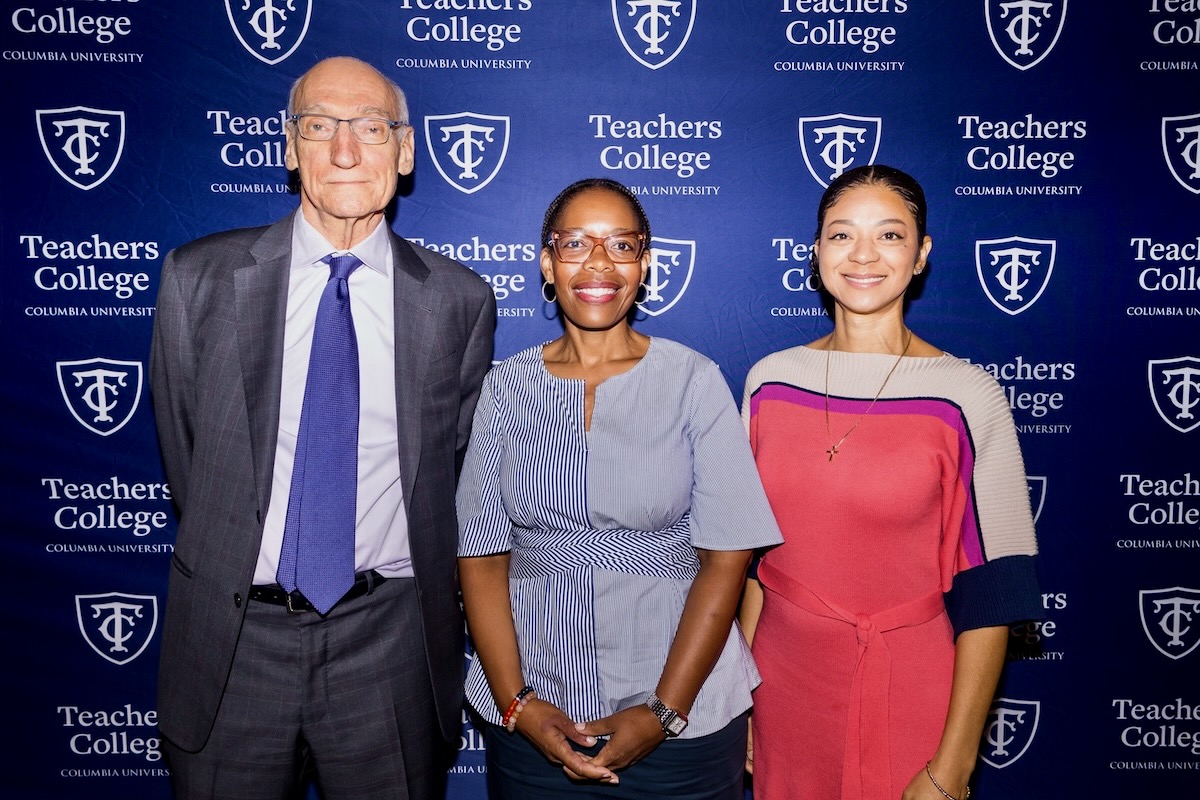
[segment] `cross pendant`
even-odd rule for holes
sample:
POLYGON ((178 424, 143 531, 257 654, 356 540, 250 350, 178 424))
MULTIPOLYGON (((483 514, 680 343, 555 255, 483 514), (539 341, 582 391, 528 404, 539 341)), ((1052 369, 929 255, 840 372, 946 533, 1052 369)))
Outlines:
POLYGON ((834 457, 838 452, 837 445, 831 445, 831 447, 825 451, 829 454, 828 462, 832 462, 834 457))

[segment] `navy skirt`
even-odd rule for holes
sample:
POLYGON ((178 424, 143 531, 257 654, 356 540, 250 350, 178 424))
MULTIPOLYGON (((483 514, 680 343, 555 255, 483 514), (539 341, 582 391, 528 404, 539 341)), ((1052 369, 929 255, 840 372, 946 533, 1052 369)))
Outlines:
MULTIPOLYGON (((502 726, 483 724, 486 748, 487 786, 490 800, 554 800, 565 796, 588 798, 671 798, 675 800, 743 800, 748 712, 739 716, 724 728, 712 734, 694 739, 668 739, 644 759, 619 772, 620 783, 615 785, 570 780, 559 765, 552 764, 521 734, 509 734, 502 726)), ((602 748, 602 742, 592 748, 571 745, 584 754, 595 755, 602 748)))

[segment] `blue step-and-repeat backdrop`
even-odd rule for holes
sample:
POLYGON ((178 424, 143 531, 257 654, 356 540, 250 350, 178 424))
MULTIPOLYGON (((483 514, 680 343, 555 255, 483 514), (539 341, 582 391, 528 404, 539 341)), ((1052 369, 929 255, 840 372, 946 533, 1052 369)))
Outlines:
MULTIPOLYGON (((377 65, 409 92, 418 158, 393 224, 401 234, 469 265, 491 284, 500 308, 496 358, 558 335, 558 324, 539 292, 537 232, 548 200, 571 180, 596 174, 622 180, 641 196, 655 228, 652 272, 636 324, 646 333, 678 339, 717 359, 735 395, 754 360, 829 330, 809 267, 815 204, 829 179, 855 164, 893 163, 924 182, 931 202, 932 271, 909 321, 925 338, 988 369, 1009 396, 1026 459, 1042 551, 1043 622, 1013 629, 1008 668, 986 730, 975 796, 989 798, 1200 796, 1200 123, 1200 5, 1194 0, 741 0, 12 0, 0 15, 6 137, 0 229, 3 428, 2 452, 6 758, 0 796, 26 798, 168 798, 169 784, 156 730, 155 671, 174 520, 147 393, 146 364, 160 264, 167 250, 207 232, 273 221, 297 206, 283 162, 284 99, 292 81, 322 56, 352 54, 377 65)), ((482 741, 464 722, 461 756, 450 779, 452 798, 484 798, 482 741)))

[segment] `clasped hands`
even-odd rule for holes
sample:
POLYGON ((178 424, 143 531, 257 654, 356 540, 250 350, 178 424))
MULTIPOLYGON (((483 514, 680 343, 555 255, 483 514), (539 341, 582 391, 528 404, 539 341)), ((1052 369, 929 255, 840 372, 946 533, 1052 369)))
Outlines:
POLYGON ((574 780, 592 780, 613 784, 619 783, 618 771, 644 758, 666 739, 658 719, 647 706, 639 704, 597 720, 576 723, 555 705, 539 699, 529 701, 517 719, 516 730, 527 737, 533 745, 554 763, 561 764, 566 775, 574 780), (570 747, 572 742, 584 747, 594 747, 601 735, 609 739, 595 756, 589 756, 570 747))

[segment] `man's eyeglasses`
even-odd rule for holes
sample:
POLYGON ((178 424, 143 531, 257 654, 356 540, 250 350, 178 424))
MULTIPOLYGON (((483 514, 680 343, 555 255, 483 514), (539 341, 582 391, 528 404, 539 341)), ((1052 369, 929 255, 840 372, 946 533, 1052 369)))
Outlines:
POLYGON ((645 235, 641 233, 618 233, 603 237, 592 236, 577 231, 563 230, 553 230, 549 242, 558 260, 568 263, 577 263, 586 261, 592 253, 596 245, 603 245, 608 258, 615 263, 627 263, 637 261, 645 250, 645 235))
POLYGON ((402 122, 378 118, 366 117, 344 119, 318 114, 293 114, 288 121, 295 125, 300 136, 304 139, 312 141, 328 141, 334 138, 340 123, 347 123, 354 138, 360 143, 374 145, 381 145, 388 142, 392 129, 404 126, 402 122))

